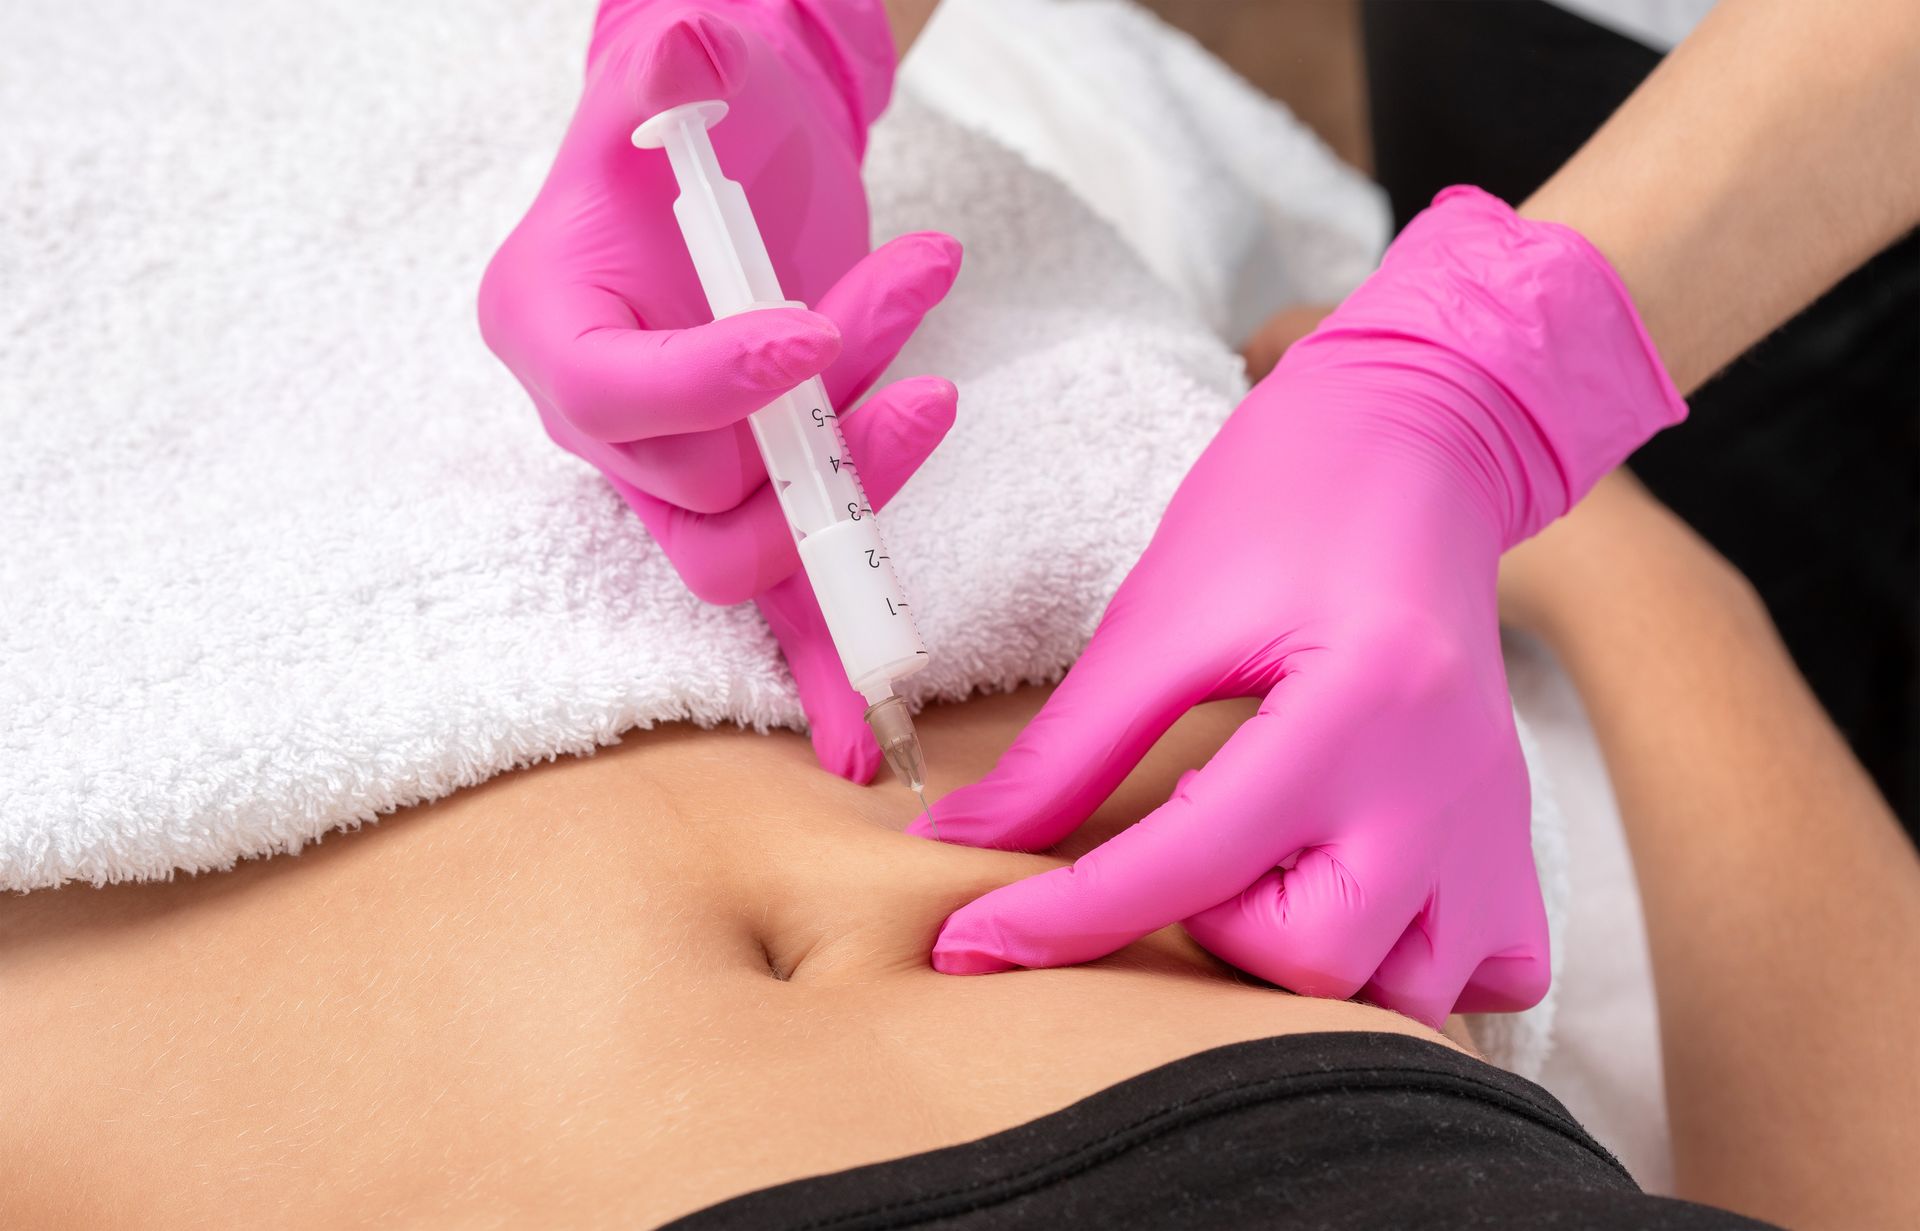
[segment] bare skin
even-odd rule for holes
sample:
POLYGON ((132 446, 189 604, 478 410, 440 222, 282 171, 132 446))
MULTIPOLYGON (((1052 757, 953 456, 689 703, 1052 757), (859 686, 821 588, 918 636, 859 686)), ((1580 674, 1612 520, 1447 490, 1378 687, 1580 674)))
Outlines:
POLYGON ((885 11, 894 42, 897 55, 903 57, 917 39, 937 7, 939 0, 885 0, 885 11))
POLYGON ((1328 304, 1292 305, 1273 314, 1246 340, 1241 349, 1249 382, 1256 383, 1269 374, 1292 344, 1307 336, 1336 305, 1328 304))
MULTIPOLYGON (((1802 681, 1747 581, 1622 470, 1604 480, 1572 513, 1504 556, 1501 573, 1502 620, 1548 643, 1575 679, 1601 739, 1631 844, 1653 949, 1679 1194, 1795 1227, 1920 1226, 1920 1189, 1906 1161, 1920 1154, 1920 1054, 1911 1023, 1920 1019, 1920 864, 1892 814, 1802 681), (1783 998, 1808 996, 1841 1012, 1782 1012, 1783 998)), ((1299 317, 1275 317, 1248 346, 1245 356, 1257 379, 1329 309, 1301 309, 1299 317)))
MULTIPOLYGON (((1171 929, 1092 966, 988 979, 952 979, 930 970, 927 953, 941 919, 969 898, 1065 859, 942 846, 898 833, 916 807, 902 788, 862 788, 819 772, 804 737, 670 728, 637 734, 598 755, 525 770, 288 857, 171 884, 77 887, 0 900, 0 1226, 649 1225, 747 1190, 976 1138, 1030 1120, 1153 1067, 1216 1045, 1305 1030, 1387 1030, 1445 1042, 1413 1021, 1367 1006, 1300 999, 1243 981, 1171 929)), ((1045 696, 1030 690, 929 711, 920 724, 940 792, 983 772, 1045 696)), ((1102 814, 1108 830, 1149 811, 1246 716, 1238 702, 1202 712, 1178 729, 1102 814)))
MULTIPOLYGON (((289 857, 172 884, 68 889, 0 900, 1 1225, 645 1225, 752 1188, 971 1139, 1033 1118, 1153 1066, 1223 1043, 1307 1030, 1388 1030, 1444 1042, 1413 1022, 1366 1006, 1299 999, 1239 980, 1170 929, 1091 966, 957 980, 927 968, 933 931, 957 902, 1071 856, 1157 804, 1245 715, 1241 702, 1205 707, 1176 728, 1071 848, 1043 857, 941 846, 900 835, 913 806, 898 788, 859 788, 818 772, 802 737, 664 727, 592 757, 526 770, 289 857)), ((1919 1148, 1920 1057, 1908 1030, 1920 1011, 1920 864, 1796 676, 1739 578, 1624 479, 1611 480, 1569 520, 1509 559, 1502 594, 1508 617, 1554 644, 1583 688, 1619 786, 1653 934, 1681 1194, 1801 1227, 1911 1226, 1920 1221, 1920 1192, 1906 1163, 1919 1148)), ((942 792, 990 764, 1045 695, 1031 690, 929 711, 921 723, 942 792)))
MULTIPOLYGON (((1709 556, 1685 528, 1616 477, 1561 523, 1508 555, 1502 583, 1554 598, 1520 607, 1567 663, 1588 701, 1614 776, 1642 884, 1659 990, 1677 1173, 1687 1193, 1797 1226, 1920 1226, 1912 1161, 1920 1147, 1920 1053, 1910 1025, 1920 1011, 1920 881, 1912 848, 1799 679, 1745 581, 1709 556), (1787 995, 1823 1006, 1818 1015, 1780 1012, 1787 995), (1644 678, 1640 689, 1600 686, 1624 669, 1644 678)), ((1617 268, 1678 388, 1689 391, 1920 220, 1920 7, 1907 0, 1866 0, 1837 9, 1790 0, 1731 0, 1719 5, 1520 212, 1579 229, 1617 268)))
MULTIPOLYGON (((1518 209, 1523 216, 1571 225, 1602 252, 1621 276, 1675 385, 1686 394, 1920 221, 1920 6, 1909 0, 1863 0, 1839 6, 1795 0, 1722 0, 1570 160, 1518 209)), ((1276 313, 1244 346, 1253 380, 1269 371, 1286 344, 1304 334, 1298 314, 1322 311, 1308 306, 1276 313)))
POLYGON ((1920 1227, 1920 1043, 1920 861, 1890 811, 1800 678, 1748 583, 1622 472, 1604 481, 1574 512, 1502 561, 1503 616, 1544 639, 1573 675, 1600 739, 1627 829, 1652 945, 1677 1181, 1681 1194, 1798 1228, 1920 1227))
POLYGON ((1523 215, 1572 225, 1606 255, 1624 280, 1675 383, 1687 393, 1920 220, 1920 7, 1909 0, 1860 0, 1840 7, 1794 0, 1727 0, 1714 9, 1563 168, 1520 208, 1523 215))
MULTIPOLYGON (((1617 781, 1653 936, 1680 1192, 1796 1226, 1920 1226, 1920 1188, 1909 1172, 1920 1142, 1920 1053, 1909 1026, 1920 1010, 1920 871, 1909 843, 1800 680, 1746 583, 1625 477, 1616 475, 1561 523, 1509 555, 1501 574, 1507 618, 1535 630, 1564 657, 1587 699, 1617 781), (1820 1013, 1781 1013, 1781 988, 1825 1006, 1820 1013)), ((1725 0, 1520 212, 1575 227, 1619 270, 1678 388, 1689 391, 1920 220, 1920 7, 1907 0, 1863 0, 1843 13, 1799 0, 1725 0)), ((1310 307, 1278 313, 1245 346, 1251 378, 1259 380, 1323 310, 1310 307)))
MULTIPOLYGON (((14 1225, 615 1224, 654 1222, 747 1189, 965 1140, 1032 1118, 1152 1066, 1221 1043, 1311 1029, 1384 1029, 1443 1041, 1410 1021, 1363 1006, 1302 1000, 1245 984, 1169 931, 1089 967, 948 980, 925 966, 933 929, 961 902, 1067 858, 1148 810, 1246 714, 1224 705, 1190 718, 1058 858, 946 848, 900 836, 907 800, 819 775, 800 737, 657 730, 593 758, 521 772, 291 858, 178 884, 66 890, 0 901, 1 1224, 14 1225), (962 1062, 959 1042, 995 1039, 991 1062, 962 1062)), ((1920 1057, 1907 1032, 1920 1009, 1920 870, 1881 804, 1793 674, 1752 598, 1685 534, 1630 496, 1587 503, 1508 570, 1509 610, 1559 648, 1584 690, 1620 785, 1654 938, 1682 1194, 1805 1227, 1920 1224, 1914 1178, 1920 1057)), ((1651 243, 1642 217, 1592 208, 1596 200, 1659 202, 1647 185, 1546 189, 1530 209, 1580 226, 1618 263, 1687 387, 1912 220, 1843 203, 1753 223, 1837 234, 1762 276, 1771 286, 1723 314, 1740 242, 1738 149, 1704 205, 1651 243)), ((943 788, 978 776, 1039 704, 1033 692, 945 709, 922 724, 943 788)), ((1879 0, 1848 20, 1861 41, 1805 50, 1874 83, 1881 104, 1911 102, 1887 80, 1911 69, 1904 13, 1879 0)), ((1842 176, 1850 202, 1911 162, 1790 160, 1793 177, 1842 176)), ((1757 22, 1732 51, 1792 43, 1778 23, 1757 22)), ((1861 114, 1868 149, 1887 160, 1885 107, 1861 114)))

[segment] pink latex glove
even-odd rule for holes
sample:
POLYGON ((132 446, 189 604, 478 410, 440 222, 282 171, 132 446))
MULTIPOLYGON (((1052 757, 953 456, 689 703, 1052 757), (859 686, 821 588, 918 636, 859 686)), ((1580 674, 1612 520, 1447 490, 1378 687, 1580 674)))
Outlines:
MULTIPOLYGON (((598 467, 631 506, 697 596, 719 604, 757 599, 794 672, 818 757, 827 769, 860 782, 872 778, 881 757, 825 628, 745 419, 780 393, 819 373, 836 407, 849 410, 953 282, 961 258, 958 243, 934 232, 904 236, 869 254, 869 220, 858 170, 868 127, 890 92, 895 55, 880 0, 608 0, 598 14, 581 101, 538 198, 490 263, 479 292, 483 338, 526 387, 552 440, 598 467), (673 105, 713 98, 728 100, 730 113, 711 131, 722 165, 748 195, 785 292, 814 308, 762 310, 713 321, 670 209, 678 192, 665 155, 634 148, 629 137, 640 121, 673 105)), ((871 501, 883 505, 931 452, 954 420, 955 390, 942 379, 916 378, 888 385, 842 421, 871 501)))
POLYGON ((1116 594, 1083 657, 988 777, 934 805, 941 839, 1029 851, 1059 843, 1095 809, 1179 715, 1209 698, 1263 696, 1259 711, 1159 809, 1073 864, 988 893, 948 917, 932 953, 937 970, 970 974, 1089 961, 1175 921, 1224 961, 1302 994, 1364 998, 1437 1026, 1449 1011, 1512 1011, 1537 1002, 1549 983, 1548 938, 1531 850, 1529 791, 1501 660, 1494 593, 1500 552, 1562 513, 1642 440, 1686 413, 1615 274, 1594 249, 1566 227, 1528 222, 1477 189, 1449 189, 1403 232, 1377 272, 1251 392, 1185 478, 1143 558, 1116 594))

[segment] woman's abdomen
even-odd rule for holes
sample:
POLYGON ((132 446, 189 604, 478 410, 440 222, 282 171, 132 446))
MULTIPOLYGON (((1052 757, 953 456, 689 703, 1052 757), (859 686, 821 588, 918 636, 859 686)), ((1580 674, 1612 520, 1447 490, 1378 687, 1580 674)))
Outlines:
MULTIPOLYGON (((1305 1000, 1242 982, 1170 929, 1093 966, 968 978, 934 974, 926 954, 945 914, 986 890, 1059 863, 1060 859, 941 846, 897 833, 911 815, 904 791, 850 786, 815 770, 801 738, 669 729, 646 733, 594 758, 523 771, 289 857, 171 884, 67 889, 0 903, 0 1036, 9 1041, 0 1086, 11 1196, 0 1196, 0 1222, 357 1224, 423 1222, 653 1223, 756 1187, 965 1141, 1032 1119, 1162 1063, 1223 1043, 1303 1030, 1377 1029, 1434 1037, 1407 1019, 1362 1006, 1305 1000)), ((976 777, 1038 699, 1028 694, 939 711, 921 722, 937 771, 976 777)), ((1192 723, 1169 744, 1168 773, 1226 733, 1192 723)))

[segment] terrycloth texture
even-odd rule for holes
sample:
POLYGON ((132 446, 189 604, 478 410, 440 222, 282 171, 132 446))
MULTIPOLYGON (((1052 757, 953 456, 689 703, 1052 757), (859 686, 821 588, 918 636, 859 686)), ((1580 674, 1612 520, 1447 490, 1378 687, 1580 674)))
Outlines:
MULTIPOLYGON (((697 604, 599 475, 549 444, 510 376, 487 355, 472 324, 472 295, 484 261, 532 195, 565 122, 592 13, 531 0, 443 0, 315 6, 279 0, 231 9, 167 0, 112 12, 44 3, 14 17, 0 84, 0 287, 0 408, 10 439, 0 467, 0 888, 158 878, 282 850, 534 760, 588 750, 630 728, 674 720, 794 726, 800 710, 770 637, 752 611, 697 604)), ((877 235, 944 228, 969 248, 961 284, 896 370, 940 372, 962 387, 961 422, 890 512, 887 530, 935 661, 915 682, 920 700, 1056 677, 1077 652, 1181 475, 1243 390, 1237 362, 1070 193, 1005 150, 902 98, 876 131, 868 162, 877 235)))
MULTIPOLYGON (((1129 0, 971 0, 943 5, 900 74, 903 85, 969 125, 990 134, 1064 181, 1120 233, 1140 258, 1231 345, 1276 310, 1299 302, 1337 302, 1370 271, 1388 238, 1389 219, 1384 194, 1336 159, 1312 132, 1177 30, 1129 0)), ((1523 708, 1515 720, 1532 781, 1532 840, 1545 903, 1553 968, 1562 971, 1571 897, 1567 823, 1523 708)), ((1557 982, 1542 1002, 1524 1013, 1470 1017, 1474 1039, 1495 1063, 1535 1079, 1553 1052, 1560 991, 1557 982)))
MULTIPOLYGON (((0 886, 153 878, 299 846, 331 829, 661 720, 797 725, 792 683, 754 611, 699 605, 599 476, 548 443, 518 388, 478 342, 471 303, 481 266, 534 190, 575 93, 587 14, 531 0, 396 5, 151 5, 103 21, 74 6, 42 6, 25 19, 4 78, 4 371, 4 662, 0 694, 0 886)), ((990 143, 903 102, 876 135, 869 162, 877 233, 944 228, 969 245, 965 279, 899 370, 941 372, 963 387, 963 422, 889 516, 887 530, 934 662, 913 684, 916 700, 1054 676, 1072 659, 1183 471, 1242 389, 1238 365, 1065 190, 990 143)))

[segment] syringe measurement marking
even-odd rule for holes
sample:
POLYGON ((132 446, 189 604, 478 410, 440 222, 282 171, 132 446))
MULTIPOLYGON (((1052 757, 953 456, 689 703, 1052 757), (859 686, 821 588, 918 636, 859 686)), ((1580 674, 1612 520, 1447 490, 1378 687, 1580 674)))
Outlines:
MULTIPOLYGON (((845 438, 837 423, 838 415, 818 407, 810 408, 810 416, 816 428, 831 427, 840 447, 845 450, 845 438)), ((850 456, 829 456, 829 462, 836 475, 844 467, 857 480, 857 470, 850 456)), ((874 511, 871 506, 850 502, 846 505, 850 520, 858 522, 865 516, 874 516, 874 511)), ((903 601, 897 604, 888 596, 886 601, 891 618, 908 613, 909 604, 903 601)), ((890 560, 891 556, 878 554, 875 549, 866 549, 869 568, 880 569, 880 560, 890 560)), ((915 651, 917 656, 929 657, 928 651, 923 649, 915 651)))
POLYGON ((842 450, 841 455, 829 455, 829 461, 834 473, 838 474, 843 468, 854 478, 857 485, 859 472, 856 464, 848 453, 844 435, 839 426, 837 413, 828 411, 820 407, 812 407, 809 413, 816 428, 831 427, 838 447, 842 450))

